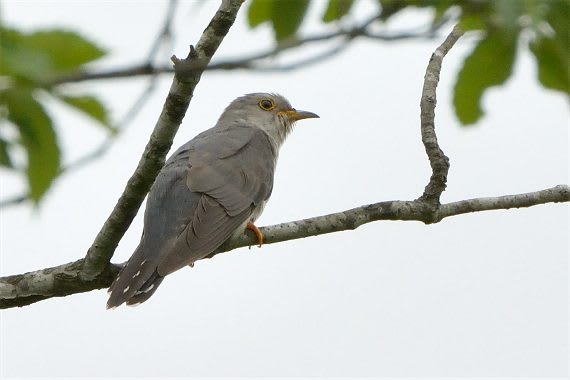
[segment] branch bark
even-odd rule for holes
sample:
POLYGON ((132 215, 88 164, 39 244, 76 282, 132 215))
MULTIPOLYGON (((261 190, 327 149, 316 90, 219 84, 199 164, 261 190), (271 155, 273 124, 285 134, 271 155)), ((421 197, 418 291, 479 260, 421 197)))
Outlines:
POLYGON ((450 165, 449 160, 440 147, 437 138, 435 131, 435 109, 437 102, 436 92, 439 81, 443 58, 463 34, 459 26, 455 26, 444 42, 440 45, 432 55, 428 65, 424 79, 424 83, 420 105, 421 131, 421 136, 430 164, 432 171, 431 177, 422 195, 419 200, 425 202, 435 209, 440 205, 440 196, 446 187, 447 177, 450 165))
MULTIPOLYGON (((195 71, 194 60, 210 56, 204 46, 218 46, 224 36, 218 33, 219 40, 212 45, 200 42, 186 60, 175 60, 176 77, 161 116, 137 170, 129 182, 123 195, 96 239, 86 258, 75 262, 24 274, 0 278, 0 308, 23 306, 42 300, 108 287, 120 269, 119 265, 108 263, 119 240, 126 230, 160 168, 190 99, 202 71, 195 71), (189 96, 186 101, 180 96, 189 96)), ((342 231, 355 229, 364 224, 381 220, 419 221, 427 224, 436 223, 448 217, 474 212, 525 207, 557 202, 570 202, 570 186, 559 185, 552 188, 529 193, 485 198, 471 199, 440 205, 440 196, 445 189, 449 162, 439 146, 435 132, 435 121, 436 91, 443 58, 463 32, 456 27, 441 46, 433 54, 425 74, 421 105, 421 122, 422 140, 432 168, 431 178, 422 196, 413 201, 393 201, 381 202, 323 216, 261 228, 266 244, 342 231)), ((244 235, 230 239, 209 257, 241 247, 255 245, 258 239, 247 231, 244 235)), ((236 0, 223 2, 221 9, 230 3, 234 8, 233 18, 219 12, 204 33, 215 24, 216 17, 224 17, 223 28, 217 32, 227 33, 241 2, 236 0)))
MULTIPOLYGON (((260 228, 264 236, 264 244, 269 244, 355 229, 364 224, 381 220, 404 221, 416 221, 428 223, 463 214, 483 211, 527 207, 549 203, 570 202, 570 186, 560 185, 549 189, 527 193, 497 197, 469 199, 442 205, 433 215, 433 209, 421 201, 387 201, 363 206, 327 215, 260 228)), ((24 306, 53 297, 61 297, 76 293, 85 292, 108 287, 120 270, 121 265, 111 264, 94 280, 85 280, 82 275, 83 259, 74 262, 25 274, 4 277, 0 278, 0 308, 24 306)), ((257 245, 257 238, 248 230, 246 233, 228 241, 214 253, 210 257, 242 247, 257 245)))

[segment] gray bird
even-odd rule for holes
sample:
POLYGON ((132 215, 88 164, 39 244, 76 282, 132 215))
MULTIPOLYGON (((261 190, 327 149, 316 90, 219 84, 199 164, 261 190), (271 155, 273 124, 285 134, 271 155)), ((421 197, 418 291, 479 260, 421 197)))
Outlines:
POLYGON ((114 308, 122 304, 133 305, 146 301, 156 290, 165 276, 208 256, 233 235, 241 234, 248 228, 254 231, 261 245, 263 236, 253 223, 260 215, 272 192, 274 173, 279 150, 297 120, 320 117, 312 112, 295 110, 283 96, 267 93, 254 93, 237 98, 224 111, 214 127, 201 133, 178 149, 168 160, 158 175, 149 193, 144 218, 144 228, 140 243, 109 289, 107 308, 114 308))

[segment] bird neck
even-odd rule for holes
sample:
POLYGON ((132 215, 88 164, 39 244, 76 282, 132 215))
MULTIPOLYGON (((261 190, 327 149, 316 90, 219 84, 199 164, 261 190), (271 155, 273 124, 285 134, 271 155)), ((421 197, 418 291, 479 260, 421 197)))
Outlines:
POLYGON ((292 131, 293 125, 284 118, 280 117, 275 121, 280 127, 276 128, 275 129, 275 125, 261 125, 260 128, 266 133, 273 145, 277 152, 283 144, 290 132, 292 131))

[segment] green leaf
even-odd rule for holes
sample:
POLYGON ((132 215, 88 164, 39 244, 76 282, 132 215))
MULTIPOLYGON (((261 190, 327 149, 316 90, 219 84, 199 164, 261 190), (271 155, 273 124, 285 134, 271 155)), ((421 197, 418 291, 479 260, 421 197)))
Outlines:
POLYGON ((566 1, 552 1, 546 19, 553 31, 555 35, 541 35, 534 41, 530 43, 530 49, 537 59, 538 73, 538 78, 540 82, 544 87, 564 92, 570 95, 570 29, 568 20, 570 19, 570 2, 566 1))
POLYGON ((252 29, 267 21, 271 21, 273 28, 276 41, 281 41, 292 36, 296 33, 300 26, 306 13, 309 4, 309 0, 252 0, 248 9, 248 23, 252 29))
POLYGON ((272 0, 252 0, 248 9, 248 23, 251 28, 254 28, 263 23, 271 20, 271 14, 272 0))
POLYGON ((51 72, 49 59, 43 54, 28 48, 24 43, 25 36, 14 30, 5 29, 0 27, 0 75, 6 75, 26 79, 27 81, 38 82, 47 77, 51 72))
POLYGON ((48 30, 34 33, 27 37, 26 45, 33 50, 40 51, 49 56, 54 70, 60 72, 72 71, 82 65, 102 57, 105 53, 102 49, 98 47, 93 43, 73 32, 62 30, 48 30))
POLYGON ((37 203, 49 188, 52 182, 59 172, 60 166, 60 152, 51 120, 40 103, 35 100, 30 90, 23 88, 12 88, 3 93, 8 110, 8 120, 15 124, 20 134, 20 142, 27 152, 27 167, 26 171, 30 190, 29 197, 37 203))
POLYGON ((0 74, 5 74, 23 78, 29 81, 40 83, 56 76, 79 70, 81 66, 103 56, 105 52, 94 44, 73 32, 61 30, 49 30, 26 34, 12 29, 0 28, 0 74))
POLYGON ((112 125, 106 108, 98 99, 92 96, 79 96, 59 95, 59 98, 67 104, 97 121, 102 125, 115 134, 116 130, 112 125))
POLYGON ((459 25, 464 31, 485 30, 487 26, 484 19, 477 15, 465 15, 460 18, 459 25))
MULTIPOLYGON (((457 1, 456 5, 460 6, 461 12, 460 20, 459 24, 464 31, 477 30, 485 30, 489 29, 493 19, 495 21, 499 18, 496 14, 497 8, 499 8, 495 2, 481 1, 457 1)), ((504 6, 508 6, 510 0, 506 0, 504 6)))
POLYGON ((517 28, 519 24, 519 20, 523 13, 525 9, 525 2, 518 0, 502 0, 493 2, 494 24, 502 29, 508 29, 512 30, 517 28))
POLYGON ((442 21, 442 19, 444 15, 452 6, 457 5, 458 0, 442 0, 438 1, 433 5, 435 9, 435 15, 434 13, 433 23, 436 24, 442 21))
POLYGON ((405 9, 409 9, 413 7, 424 8, 433 8, 434 13, 433 22, 434 23, 440 22, 443 15, 449 8, 455 5, 461 5, 466 0, 377 0, 381 7, 380 19, 384 21, 388 20, 392 16, 405 9))
POLYGON ((322 20, 327 23, 340 19, 348 13, 353 4, 354 0, 329 0, 327 8, 323 16, 322 20))
POLYGON ((11 159, 9 155, 8 148, 9 143, 8 142, 1 138, 0 139, 0 166, 9 167, 7 168, 12 168, 13 166, 11 159))
POLYGON ((554 30, 561 40, 565 41, 567 43, 566 47, 570 48, 570 45, 567 44, 570 43, 570 36, 569 32, 570 24, 568 21, 570 18, 570 0, 552 0, 545 3, 549 5, 548 12, 546 19, 547 21, 554 30))
POLYGON ((485 91, 490 87, 504 83, 511 74, 515 57, 518 33, 495 33, 480 41, 471 54, 466 58, 458 75, 454 90, 454 103, 456 115, 464 126, 478 121, 483 114, 481 107, 481 99, 485 91))
POLYGON ((300 26, 305 15, 310 0, 276 0, 272 2, 271 15, 271 20, 272 22, 276 40, 281 41, 294 35, 300 26))
POLYGON ((542 38, 530 44, 530 49, 537 59, 538 73, 538 78, 540 82, 544 87, 564 92, 570 95, 570 57, 569 48, 564 46, 558 38, 542 38))
POLYGON ((380 19, 384 21, 388 20, 391 16, 397 13, 410 5, 407 1, 403 0, 378 0, 381 7, 380 19))

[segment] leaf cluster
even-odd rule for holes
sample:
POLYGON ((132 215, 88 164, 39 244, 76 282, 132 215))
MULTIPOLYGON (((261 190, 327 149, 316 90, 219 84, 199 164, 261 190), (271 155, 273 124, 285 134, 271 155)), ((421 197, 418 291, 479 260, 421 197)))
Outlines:
POLYGON ((61 170, 61 153, 55 129, 54 120, 46 109, 45 102, 50 98, 55 99, 93 119, 112 133, 114 129, 104 106, 95 96, 71 94, 60 88, 51 85, 53 79, 81 71, 88 64, 104 56, 106 52, 86 39, 73 32, 54 29, 28 33, 0 26, 0 166, 6 169, 22 173, 27 178, 28 188, 28 197, 36 203, 40 200, 61 170), (16 159, 18 150, 24 150, 26 159, 25 163, 19 165, 16 159))

